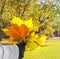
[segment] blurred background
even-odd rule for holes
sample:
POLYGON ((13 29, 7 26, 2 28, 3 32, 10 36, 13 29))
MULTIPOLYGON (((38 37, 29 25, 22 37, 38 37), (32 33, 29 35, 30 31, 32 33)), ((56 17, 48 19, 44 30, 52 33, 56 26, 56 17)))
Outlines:
POLYGON ((0 40, 4 38, 8 38, 10 37, 6 36, 2 30, 4 28, 8 26, 10 26, 10 19, 11 21, 14 16, 22 18, 24 20, 28 20, 26 19, 32 18, 33 19, 33 23, 36 29, 37 29, 36 33, 40 35, 41 33, 50 37, 60 37, 60 0, 0 0, 0 40))

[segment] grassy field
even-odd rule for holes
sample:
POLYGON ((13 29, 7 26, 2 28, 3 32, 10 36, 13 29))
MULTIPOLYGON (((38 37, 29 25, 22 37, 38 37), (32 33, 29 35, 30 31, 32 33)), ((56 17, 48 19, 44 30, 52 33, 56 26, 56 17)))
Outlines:
POLYGON ((24 58, 22 59, 60 59, 60 40, 59 39, 53 40, 55 39, 51 40, 47 40, 46 45, 42 47, 39 46, 39 47, 34 50, 30 51, 25 51, 24 56, 24 58))

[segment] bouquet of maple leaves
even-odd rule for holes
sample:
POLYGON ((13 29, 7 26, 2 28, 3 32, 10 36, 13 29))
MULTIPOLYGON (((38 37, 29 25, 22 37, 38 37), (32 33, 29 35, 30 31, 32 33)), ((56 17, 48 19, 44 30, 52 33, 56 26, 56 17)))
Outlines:
POLYGON ((5 43, 10 44, 16 44, 24 42, 26 42, 26 47, 25 45, 26 50, 31 50, 36 48, 40 45, 44 44, 44 43, 46 40, 47 36, 43 35, 41 36, 37 36, 39 35, 35 34, 35 30, 33 25, 32 18, 28 20, 22 20, 22 19, 18 17, 14 17, 10 22, 11 22, 11 26, 6 27, 8 28, 2 29, 5 33, 7 35, 11 37, 7 40, 2 40, 1 43, 5 44, 3 43, 7 44, 5 43))

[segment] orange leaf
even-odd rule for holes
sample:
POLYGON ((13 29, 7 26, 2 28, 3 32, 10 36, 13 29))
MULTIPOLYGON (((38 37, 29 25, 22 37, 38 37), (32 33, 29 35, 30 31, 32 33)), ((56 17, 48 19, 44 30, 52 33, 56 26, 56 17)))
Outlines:
POLYGON ((13 24, 7 28, 8 30, 8 32, 7 33, 11 36, 9 37, 17 38, 21 38, 25 37, 25 36, 28 32, 29 29, 24 25, 23 24, 19 27, 18 25, 14 24, 13 24))

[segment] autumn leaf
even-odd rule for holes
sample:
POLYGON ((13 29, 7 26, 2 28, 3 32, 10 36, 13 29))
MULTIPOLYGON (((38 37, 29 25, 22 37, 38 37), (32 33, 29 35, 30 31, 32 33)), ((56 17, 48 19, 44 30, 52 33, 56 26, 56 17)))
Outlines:
POLYGON ((25 50, 32 50, 36 49, 39 45, 36 44, 38 43, 34 42, 35 40, 35 39, 39 36, 34 33, 36 32, 31 32, 29 35, 28 41, 26 43, 25 50))
POLYGON ((33 50, 37 48, 38 46, 36 43, 32 41, 33 42, 30 41, 28 42, 27 43, 26 41, 25 50, 33 50))
POLYGON ((44 45, 46 41, 47 36, 43 35, 35 39, 35 42, 40 45, 44 45))
POLYGON ((32 18, 28 20, 23 21, 25 22, 24 23, 27 27, 31 29, 33 26, 32 18))
POLYGON ((21 26, 15 25, 17 24, 13 24, 5 29, 9 30, 5 32, 11 37, 14 38, 13 41, 19 41, 14 39, 16 38, 19 38, 19 40, 23 38, 28 34, 29 30, 23 23, 21 26))
POLYGON ((21 26, 23 24, 23 20, 19 17, 14 17, 11 21, 12 24, 18 24, 16 25, 21 26))

